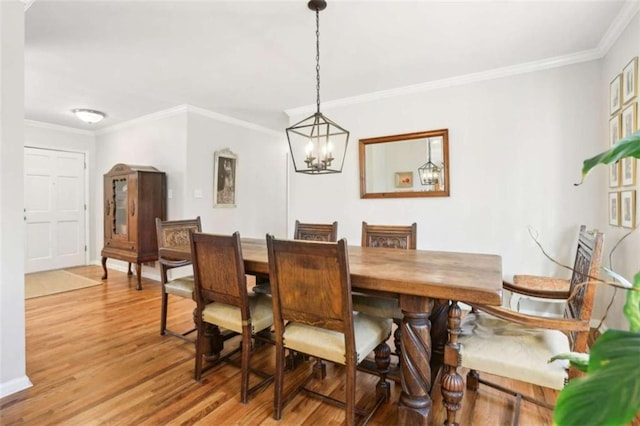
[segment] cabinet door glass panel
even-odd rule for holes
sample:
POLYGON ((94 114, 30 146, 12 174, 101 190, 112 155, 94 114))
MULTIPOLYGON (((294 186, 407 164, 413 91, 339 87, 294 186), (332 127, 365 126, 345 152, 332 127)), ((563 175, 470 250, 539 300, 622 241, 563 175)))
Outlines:
POLYGON ((122 179, 120 180, 114 180, 114 187, 114 227, 113 231, 114 235, 120 235, 127 236, 127 179, 122 179))

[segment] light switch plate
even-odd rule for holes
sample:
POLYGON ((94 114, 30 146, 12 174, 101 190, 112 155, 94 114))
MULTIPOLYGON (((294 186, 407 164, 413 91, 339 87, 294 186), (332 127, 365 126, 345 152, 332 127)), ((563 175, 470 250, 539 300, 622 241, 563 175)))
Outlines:
POLYGON ((195 189, 194 192, 194 198, 203 198, 203 193, 201 189, 195 189))

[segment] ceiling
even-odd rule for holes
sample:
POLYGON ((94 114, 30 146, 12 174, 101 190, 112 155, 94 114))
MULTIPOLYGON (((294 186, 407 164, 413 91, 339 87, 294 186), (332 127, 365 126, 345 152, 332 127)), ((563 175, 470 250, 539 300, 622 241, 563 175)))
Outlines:
MULTIPOLYGON (((25 22, 25 119, 84 129, 100 129, 177 106, 187 104, 279 131, 289 123, 285 111, 315 104, 315 15, 307 8, 305 0, 275 1, 68 1, 35 0, 27 10, 25 22), (86 125, 72 115, 72 108, 89 108, 104 111, 108 117, 98 124, 86 125)), ((552 60, 562 64, 563 58, 595 58, 601 56, 612 30, 627 18, 629 3, 612 0, 570 1, 479 1, 368 1, 328 0, 328 8, 320 13, 321 92, 322 103, 519 65, 552 60)))

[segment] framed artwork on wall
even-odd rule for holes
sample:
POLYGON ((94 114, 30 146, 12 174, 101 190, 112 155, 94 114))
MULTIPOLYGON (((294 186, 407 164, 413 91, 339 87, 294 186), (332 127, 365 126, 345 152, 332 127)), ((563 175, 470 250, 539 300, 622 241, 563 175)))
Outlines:
MULTIPOLYGON (((613 146, 620 138, 621 131, 620 130, 620 125, 621 115, 617 114, 610 119, 609 128, 609 138, 610 146, 613 146)), ((609 187, 618 187, 620 184, 620 161, 619 161, 609 165, 610 170, 609 177, 609 187)))
POLYGON ((628 190, 620 192, 620 205, 621 221, 621 225, 626 228, 635 228, 636 206, 636 190, 628 190))
POLYGON ((236 207, 236 182, 237 156, 228 149, 216 151, 214 155, 214 207, 236 207))
POLYGON ((622 95, 623 103, 627 103, 637 96, 638 87, 638 57, 636 56, 627 64, 623 70, 623 78, 622 95))
POLYGON ((619 226, 620 216, 620 211, 619 207, 620 201, 620 192, 610 192, 608 201, 609 223, 612 226, 619 226))
POLYGON ((622 91, 622 74, 618 74, 610 83, 610 97, 609 101, 610 105, 610 114, 614 114, 621 108, 622 104, 621 89, 622 91))
MULTIPOLYGON (((623 109, 621 116, 621 136, 624 137, 631 135, 637 128, 637 102, 633 102, 623 109)), ((621 182, 623 186, 635 185, 636 179, 637 160, 631 156, 626 158, 622 159, 621 172, 621 182)))
POLYGON ((406 172, 395 172, 395 188, 413 188, 413 171, 408 171, 406 172))

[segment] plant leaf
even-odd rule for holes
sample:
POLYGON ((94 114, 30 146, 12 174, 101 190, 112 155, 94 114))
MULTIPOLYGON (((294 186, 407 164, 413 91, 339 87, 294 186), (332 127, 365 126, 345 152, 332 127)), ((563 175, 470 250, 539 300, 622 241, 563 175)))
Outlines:
POLYGON ((572 366, 583 372, 587 372, 589 364, 589 354, 582 353, 576 352, 565 353, 556 355, 551 358, 548 362, 552 362, 556 360, 569 360, 571 365, 572 366))
POLYGON ((608 330, 597 341, 591 350, 589 362, 589 370, 587 376, 573 380, 560 392, 554 412, 554 424, 561 425, 624 425, 631 421, 640 410, 640 340, 640 333, 618 330, 608 330))
POLYGON ((640 270, 634 277, 633 288, 638 291, 627 291, 627 295, 626 302, 623 308, 624 315, 628 319, 630 326, 630 330, 634 332, 640 332, 640 270))
POLYGON ((616 162, 625 157, 631 157, 640 158, 640 130, 634 133, 625 137, 617 142, 612 148, 584 161, 583 164, 581 182, 575 185, 579 185, 582 184, 587 175, 593 168, 599 164, 608 164, 616 162))

